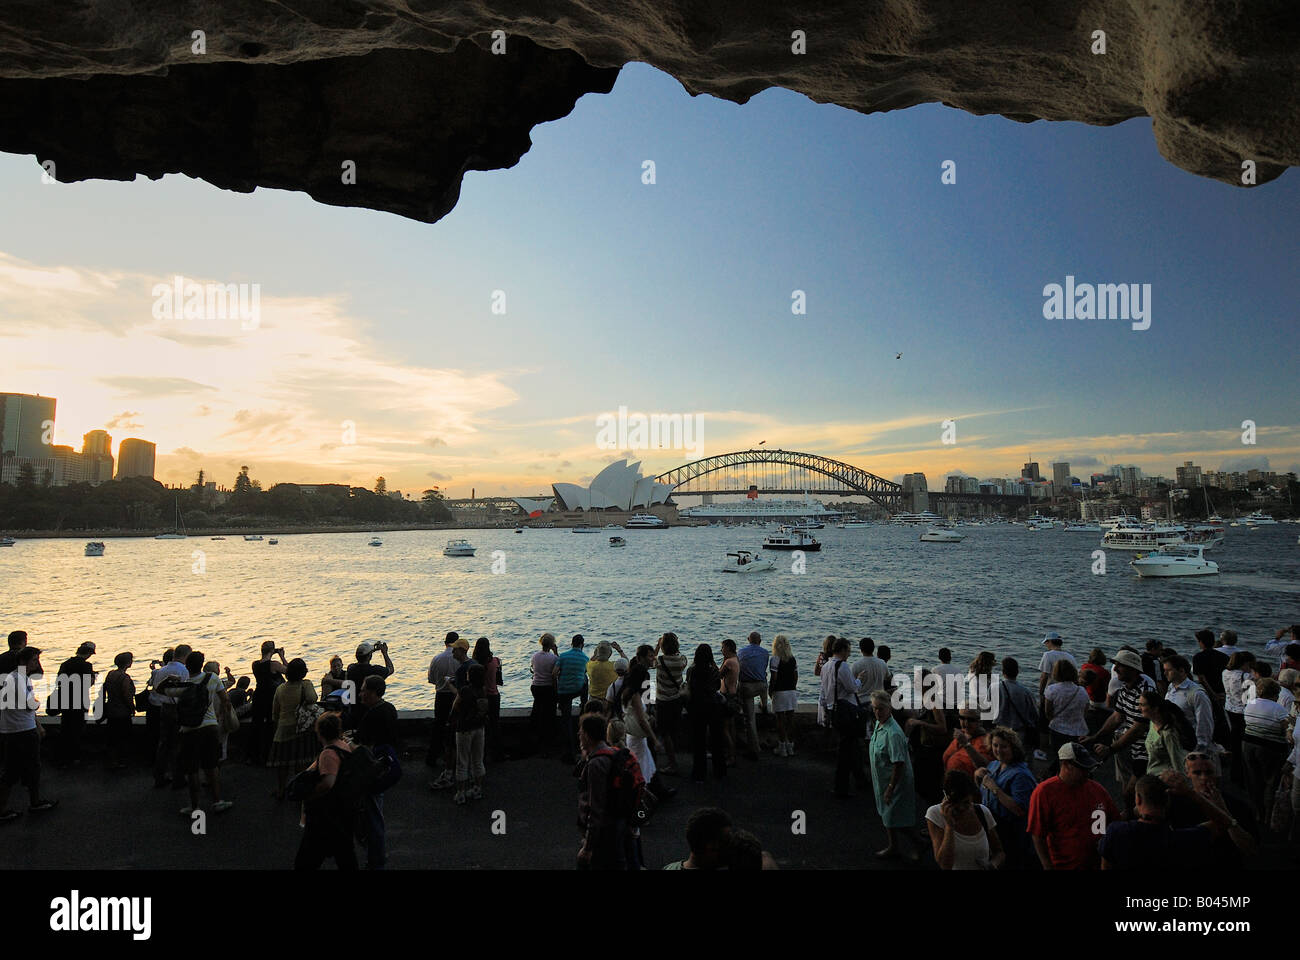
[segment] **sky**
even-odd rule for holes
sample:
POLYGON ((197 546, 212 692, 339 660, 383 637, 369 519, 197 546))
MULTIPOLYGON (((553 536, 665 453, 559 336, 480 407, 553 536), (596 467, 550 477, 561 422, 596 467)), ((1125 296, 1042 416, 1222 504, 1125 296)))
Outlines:
POLYGON ((532 129, 533 146, 513 169, 466 174, 457 208, 432 226, 379 212, 317 204, 304 193, 264 190, 238 195, 176 174, 156 181, 44 184, 34 157, 0 156, 0 390, 57 397, 55 442, 77 445, 90 429, 157 442, 159 480, 190 483, 198 471, 228 486, 243 463, 260 482, 340 482, 417 492, 435 485, 452 496, 542 493, 557 481, 585 482, 610 460, 629 455, 651 475, 697 458, 758 445, 823 454, 892 480, 919 469, 935 488, 945 475, 1018 476, 1022 462, 1068 460, 1078 477, 1124 462, 1167 477, 1186 459, 1209 469, 1300 469, 1300 391, 1295 390, 1300 182, 1293 172, 1254 188, 1236 188, 1184 172, 1161 158, 1145 117, 1106 128, 975 116, 933 104, 869 117, 773 89, 742 106, 687 93, 666 73, 632 63, 609 95, 585 95, 568 117, 532 129), (1045 286, 1079 283, 1150 284, 1150 328, 1136 331, 1129 319, 1044 319, 1045 286), (696 417, 701 443, 686 449, 611 450, 599 443, 598 416, 619 410, 696 417), (196 283, 258 285, 257 318, 167 316, 158 292, 177 275, 196 283), (1255 444, 1242 443, 1244 420, 1256 424, 1255 444), (645 160, 655 162, 654 183, 642 182, 645 160), (949 159, 957 182, 940 182, 949 159))

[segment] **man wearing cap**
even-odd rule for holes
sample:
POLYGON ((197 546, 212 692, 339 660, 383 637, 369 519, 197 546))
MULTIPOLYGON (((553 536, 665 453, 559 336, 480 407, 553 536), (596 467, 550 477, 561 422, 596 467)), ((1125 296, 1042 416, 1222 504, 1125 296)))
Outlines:
POLYGON ((356 702, 365 679, 369 676, 378 676, 386 679, 394 673, 393 663, 389 655, 386 642, 367 642, 359 643, 356 652, 356 662, 349 666, 346 671, 347 680, 351 682, 352 700, 356 702), (378 650, 385 661, 383 666, 371 663, 372 656, 378 650))
POLYGON ((1063 650, 1063 638, 1058 632, 1053 631, 1046 634, 1041 644, 1046 647, 1039 664, 1040 679, 1039 690, 1039 697, 1040 705, 1046 687, 1049 683, 1056 663, 1061 660, 1067 660, 1078 669, 1078 663, 1074 656, 1063 650))
POLYGON ((1111 823, 1120 819, 1120 811, 1106 790, 1092 779, 1092 772, 1100 762, 1087 746, 1068 741, 1058 750, 1059 774, 1038 784, 1030 798, 1027 827, 1044 870, 1098 869, 1100 862, 1098 844, 1111 823))
POLYGON ((1082 744, 1090 746, 1095 742, 1095 751, 1102 759, 1114 754, 1116 781, 1127 801, 1131 797, 1135 781, 1145 774, 1148 760, 1145 745, 1149 722, 1142 715, 1139 703, 1140 696, 1144 691, 1156 689, 1153 681, 1142 672, 1142 660, 1139 654, 1131 650, 1120 649, 1111 660, 1115 667, 1115 676, 1120 685, 1114 695, 1114 709, 1096 733, 1081 739, 1082 744))
POLYGON ((78 647, 75 655, 62 663, 57 671, 54 701, 61 713, 60 734, 60 767, 80 764, 80 747, 85 725, 86 712, 90 709, 90 692, 95 680, 95 672, 89 662, 96 650, 94 642, 86 641, 78 647))
MULTIPOLYGON (((447 752, 448 739, 454 743, 454 737, 447 737, 448 722, 457 693, 454 678, 458 663, 453 652, 453 647, 460 638, 456 630, 446 633, 444 651, 431 659, 427 680, 435 686, 434 717, 430 746, 426 756, 426 763, 431 767, 436 767, 439 761, 444 759, 447 752)), ((454 786, 454 763, 444 767, 443 771, 430 785, 432 789, 446 789, 454 786)))

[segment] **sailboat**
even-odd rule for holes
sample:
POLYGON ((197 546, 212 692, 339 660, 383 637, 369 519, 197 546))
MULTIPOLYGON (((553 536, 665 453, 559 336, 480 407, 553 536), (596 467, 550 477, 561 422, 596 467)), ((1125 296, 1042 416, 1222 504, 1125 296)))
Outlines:
POLYGON ((177 498, 174 498, 174 527, 172 532, 156 535, 154 539, 159 540, 180 540, 187 539, 187 535, 179 508, 177 498))

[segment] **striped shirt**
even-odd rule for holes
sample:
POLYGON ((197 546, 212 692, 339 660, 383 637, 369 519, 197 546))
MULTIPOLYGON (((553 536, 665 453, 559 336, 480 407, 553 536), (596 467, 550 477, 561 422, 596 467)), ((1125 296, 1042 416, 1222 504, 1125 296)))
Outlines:
MULTIPOLYGON (((1123 718, 1116 730, 1116 738, 1121 736, 1142 719, 1139 701, 1142 691, 1155 689, 1154 685, 1146 675, 1142 674, 1133 686, 1122 685, 1115 695, 1115 709, 1123 718)), ((1131 743, 1131 756, 1133 760, 1146 760, 1148 757, 1143 737, 1138 737, 1131 743)))

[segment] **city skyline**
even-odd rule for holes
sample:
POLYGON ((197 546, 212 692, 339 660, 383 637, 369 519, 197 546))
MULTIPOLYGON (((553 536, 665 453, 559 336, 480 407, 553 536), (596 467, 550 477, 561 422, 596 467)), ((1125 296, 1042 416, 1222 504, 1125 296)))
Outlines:
POLYGON ((0 156, 0 305, 7 390, 58 396, 57 444, 100 428, 157 442, 157 478, 187 484, 201 468, 226 484, 245 463, 264 481, 372 483, 381 474, 396 489, 528 495, 558 482, 584 483, 615 458, 641 459, 650 475, 696 458, 681 451, 602 449, 595 419, 619 408, 703 418, 703 456, 760 445, 819 453, 894 480, 907 473, 1017 476, 1020 462, 1065 460, 1083 477, 1107 463, 1134 463, 1164 476, 1189 459, 1210 470, 1300 468, 1300 410, 1289 382, 1296 288, 1287 251, 1300 200, 1294 175, 1245 191, 1172 170, 1153 148, 1149 120, 1101 128, 974 117, 934 105, 869 118, 774 89, 741 106, 687 95, 665 74, 633 64, 608 96, 583 96, 570 116, 533 129, 534 146, 513 169, 467 175, 458 208, 434 226, 360 209, 324 207, 290 191, 231 194, 181 176, 131 183, 44 184, 32 157, 0 156), (1081 284, 1150 283, 1148 330, 1121 320, 1047 321, 1043 290, 1074 277, 1081 284), (177 278, 251 291, 255 322, 233 311, 188 319, 158 294, 177 278), (120 225, 110 249, 81 228, 88 216, 120 225), (955 156, 957 183, 941 184, 941 162, 955 156), (798 145, 799 163, 770 147, 773 140, 798 145), (656 184, 640 181, 645 157, 657 161, 656 184), (1256 423, 1255 445, 1241 443, 1245 420, 1256 423), (947 420, 956 423, 955 444, 940 440, 947 420))

